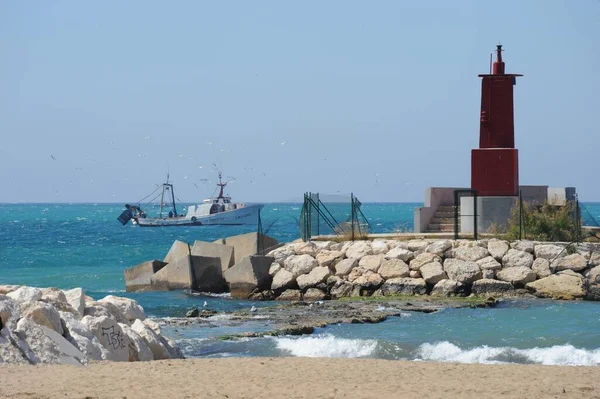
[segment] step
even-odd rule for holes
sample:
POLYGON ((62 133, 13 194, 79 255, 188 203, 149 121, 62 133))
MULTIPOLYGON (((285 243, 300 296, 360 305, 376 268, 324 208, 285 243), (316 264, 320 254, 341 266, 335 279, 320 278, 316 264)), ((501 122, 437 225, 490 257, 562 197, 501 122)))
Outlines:
POLYGON ((442 224, 430 223, 427 227, 427 232, 453 232, 454 230, 454 224, 442 224))
POLYGON ((439 217, 436 215, 430 220, 430 224, 454 224, 454 217, 439 217))
MULTIPOLYGON (((434 217, 443 218, 454 218, 454 212, 439 212, 439 211, 434 214, 434 217)), ((459 212, 459 216, 460 218, 460 214, 459 212)))
POLYGON ((440 212, 454 212, 455 207, 453 206, 444 205, 442 206, 438 206, 437 210, 435 211, 440 212))

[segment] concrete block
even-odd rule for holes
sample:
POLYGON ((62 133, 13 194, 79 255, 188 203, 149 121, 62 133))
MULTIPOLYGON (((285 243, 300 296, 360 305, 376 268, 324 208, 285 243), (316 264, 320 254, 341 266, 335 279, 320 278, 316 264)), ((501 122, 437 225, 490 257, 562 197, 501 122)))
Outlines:
POLYGON ((233 247, 234 251, 235 263, 239 262, 247 257, 255 255, 260 255, 257 250, 259 239, 261 236, 265 253, 274 248, 278 245, 278 241, 275 239, 264 234, 260 235, 256 232, 249 233, 226 238, 225 241, 225 245, 233 247))
POLYGON ((195 241, 193 246, 191 250, 191 254, 197 256, 216 257, 220 258, 221 262, 221 267, 223 271, 227 270, 229 268, 234 265, 234 249, 233 247, 220 244, 200 241, 195 241))
POLYGON ((147 290, 151 288, 151 277, 167 265, 165 262, 157 260, 151 260, 127 269, 124 271, 124 275, 126 288, 126 292, 134 292, 147 290))
MULTIPOLYGON (((510 196, 499 197, 493 196, 491 197, 477 197, 477 228, 479 233, 488 231, 493 224, 501 230, 507 228, 512 208, 518 203, 518 197, 510 196)), ((473 233, 474 229, 474 197, 462 197, 460 200, 460 214, 460 231, 463 233, 473 233)))
POLYGON ((224 276, 229 286, 233 298, 247 298, 255 289, 264 290, 270 289, 272 278, 269 273, 269 269, 274 260, 274 257, 264 256, 249 256, 238 262, 232 267, 225 271, 224 276))
POLYGON ((192 289, 198 291, 219 293, 225 291, 227 287, 222 274, 220 258, 199 256, 186 255, 175 260, 164 267, 151 277, 151 285, 154 290, 175 290, 192 289))
POLYGON ((543 204, 547 200, 548 194, 548 186, 520 186, 519 188, 523 201, 531 203, 543 204))
POLYGON ((163 262, 170 263, 183 256, 190 254, 190 248, 189 244, 178 240, 176 240, 172 245, 163 262))

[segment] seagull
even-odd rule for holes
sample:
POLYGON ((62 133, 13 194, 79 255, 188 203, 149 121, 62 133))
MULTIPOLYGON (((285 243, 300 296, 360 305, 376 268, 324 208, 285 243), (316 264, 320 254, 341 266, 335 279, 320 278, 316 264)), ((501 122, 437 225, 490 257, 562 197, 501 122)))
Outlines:
POLYGON ((199 186, 195 183, 193 183, 196 188, 199 188, 199 186))
POLYGON ((54 160, 56 160, 56 159, 51 153, 50 157, 54 160))
POLYGON ((254 306, 252 306, 250 310, 252 312, 257 312, 258 309, 254 306))
POLYGON ((311 309, 312 309, 313 305, 312 303, 310 304, 309 304, 308 308, 311 309))
POLYGON ((151 138, 151 136, 147 136, 143 139, 147 140, 151 138))
POLYGON ((285 145, 286 142, 284 141, 280 143, 282 146, 285 145))
POLYGON ((204 301, 203 307, 206 308, 208 305, 207 301, 204 301))
POLYGON ((321 300, 314 302, 318 305, 322 305, 324 302, 321 300))

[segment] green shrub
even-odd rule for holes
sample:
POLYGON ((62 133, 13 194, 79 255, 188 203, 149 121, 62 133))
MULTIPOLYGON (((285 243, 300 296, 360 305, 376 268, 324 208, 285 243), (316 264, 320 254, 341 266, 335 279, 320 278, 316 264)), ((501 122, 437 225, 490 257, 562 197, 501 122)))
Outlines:
MULTIPOLYGON (((569 202, 563 206, 555 206, 546 202, 542 205, 523 202, 522 211, 522 238, 543 241, 559 241, 568 242, 577 241, 580 236, 579 226, 582 224, 577 223, 576 209, 574 202, 569 202)), ((519 239, 519 234, 520 220, 519 206, 515 206, 511 213, 511 217, 509 221, 508 232, 509 239, 519 239)))

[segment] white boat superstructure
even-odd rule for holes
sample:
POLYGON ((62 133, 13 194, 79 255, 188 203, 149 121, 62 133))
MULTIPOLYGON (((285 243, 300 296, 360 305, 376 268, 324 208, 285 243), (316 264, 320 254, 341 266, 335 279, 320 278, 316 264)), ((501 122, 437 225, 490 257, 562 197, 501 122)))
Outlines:
POLYGON ((168 182, 162 185, 161 206, 159 217, 149 217, 140 206, 133 205, 126 205, 126 210, 117 218, 122 224, 126 224, 129 220, 142 227, 210 225, 235 225, 258 224, 260 217, 260 212, 264 205, 260 204, 253 204, 235 203, 231 201, 231 197, 224 195, 224 189, 228 182, 222 182, 222 176, 219 171, 219 195, 213 199, 205 199, 202 204, 188 206, 186 215, 177 213, 173 185, 168 182), (163 217, 163 210, 165 194, 170 194, 172 203, 172 210, 163 217))

